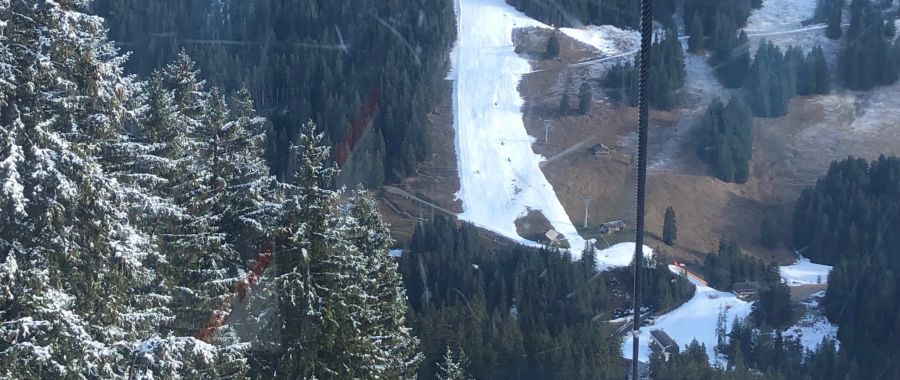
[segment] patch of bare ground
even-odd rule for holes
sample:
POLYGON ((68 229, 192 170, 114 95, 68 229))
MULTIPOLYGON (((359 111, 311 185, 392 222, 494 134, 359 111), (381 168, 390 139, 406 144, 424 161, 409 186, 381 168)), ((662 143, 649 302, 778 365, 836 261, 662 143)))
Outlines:
POLYGON ((811 296, 819 292, 827 289, 827 283, 821 284, 810 284, 795 286, 790 287, 791 302, 795 304, 799 304, 803 301, 807 299, 811 296))
POLYGON ((518 235, 530 240, 537 241, 547 240, 544 234, 552 228, 550 221, 538 210, 530 210, 525 216, 516 220, 515 223, 518 235))
MULTIPOLYGON (((592 199, 588 210, 590 227, 581 231, 585 237, 597 237, 597 227, 603 222, 622 219, 632 228, 634 223, 634 133, 637 123, 636 109, 618 106, 605 99, 601 90, 595 88, 595 101, 587 115, 577 114, 577 88, 585 79, 596 86, 592 71, 570 67, 566 64, 583 61, 590 53, 585 52, 584 45, 561 35, 561 52, 559 60, 547 60, 531 53, 534 72, 523 77, 519 87, 526 104, 523 108, 526 129, 536 140, 532 150, 548 158, 542 169, 573 221, 581 227, 584 214, 584 198, 592 199), (601 143, 615 150, 609 157, 595 158, 589 148, 601 143), (569 91, 572 111, 562 114, 559 108, 563 87, 569 91)), ((789 200, 796 197, 797 190, 778 192, 779 173, 773 170, 770 163, 778 161, 778 150, 771 152, 765 146, 764 121, 760 121, 755 156, 751 166, 752 178, 745 184, 727 184, 709 176, 707 168, 694 154, 690 129, 679 123, 683 115, 681 110, 663 112, 653 110, 651 114, 650 161, 674 161, 650 172, 648 180, 648 201, 646 219, 649 246, 662 248, 685 262, 702 262, 707 252, 713 251, 722 237, 738 241, 746 252, 765 259, 788 263, 794 258, 784 243, 776 250, 767 250, 758 244, 761 221, 768 215, 777 215, 784 229, 783 240, 789 239, 789 200), (665 246, 660 240, 664 211, 669 206, 675 207, 678 217, 678 240, 674 247, 665 246), (681 144, 674 149, 669 146, 673 140, 681 144)), ((538 30, 522 35, 538 40, 545 37, 538 30)), ((542 45, 532 41, 521 50, 525 53, 542 45)), ((622 236, 605 236, 618 242, 622 236)), ((605 239, 598 239, 602 247, 605 239)))

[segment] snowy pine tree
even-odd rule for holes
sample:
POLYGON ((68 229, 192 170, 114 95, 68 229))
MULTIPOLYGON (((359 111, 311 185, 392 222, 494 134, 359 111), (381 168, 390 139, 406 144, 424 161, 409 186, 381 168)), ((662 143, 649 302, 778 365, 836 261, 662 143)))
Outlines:
POLYGON ((281 223, 282 229, 275 254, 280 307, 282 352, 278 374, 287 377, 344 379, 414 378, 420 359, 416 351, 417 341, 403 324, 406 311, 405 296, 395 264, 389 259, 387 251, 391 241, 387 227, 375 211, 374 201, 363 193, 354 193, 348 202, 342 205, 340 193, 328 189, 336 171, 327 165, 328 149, 322 146, 322 136, 311 122, 302 127, 293 151, 296 157, 296 171, 290 185, 286 185, 287 198, 281 223))
POLYGON ((458 356, 453 354, 452 350, 448 347, 440 363, 438 363, 438 371, 436 375, 437 379, 442 380, 470 380, 471 378, 468 374, 467 368, 468 364, 468 358, 464 351, 460 347, 458 356))
MULTIPOLYGON (((158 272, 156 286, 145 290, 141 297, 158 301, 155 305, 167 317, 158 324, 157 332, 139 343, 134 352, 134 377, 184 378, 238 376, 247 369, 244 354, 233 336, 210 344, 195 337, 211 340, 220 333, 225 336, 231 331, 225 328, 220 332, 218 324, 224 324, 235 280, 224 276, 218 258, 218 241, 224 240, 208 222, 206 214, 185 194, 201 194, 193 170, 197 169, 196 148, 202 144, 191 137, 194 129, 201 125, 196 118, 186 115, 175 102, 174 90, 166 87, 163 74, 155 72, 147 88, 145 111, 136 130, 131 133, 128 154, 120 161, 128 164, 118 173, 120 180, 129 185, 134 222, 148 233, 151 241, 159 247, 163 259, 148 264, 158 272)), ((196 92, 196 99, 205 99, 207 94, 196 92)))
MULTIPOLYGON (((174 97, 175 104, 179 112, 192 119, 195 123, 199 121, 202 116, 207 97, 205 89, 205 81, 199 79, 200 73, 196 67, 196 63, 190 57, 185 50, 181 50, 173 62, 167 65, 163 73, 163 77, 167 88, 172 89, 174 97)), ((197 128, 196 124, 191 128, 197 128)))
POLYGON ((0 98, 0 184, 0 264, 0 378, 112 378, 125 376, 131 343, 149 327, 133 321, 143 313, 130 297, 135 288, 151 282, 154 274, 141 264, 155 253, 144 238, 128 221, 119 186, 100 165, 102 156, 117 142, 131 89, 129 79, 122 76, 119 58, 106 40, 101 19, 80 13, 84 1, 0 1, 0 24, 2 31, 0 98))
POLYGON ((364 256, 366 272, 365 291, 371 298, 369 308, 373 319, 363 324, 367 327, 362 333, 373 342, 375 350, 368 353, 369 366, 377 377, 398 379, 405 378, 414 379, 421 359, 417 352, 418 341, 404 324, 408 308, 406 293, 396 263, 389 255, 389 250, 393 242, 388 227, 377 210, 375 198, 360 188, 350 196, 348 213, 353 223, 350 229, 350 238, 364 256))
POLYGON ((228 102, 218 89, 207 91, 192 60, 183 52, 145 85, 122 73, 123 58, 107 40, 101 19, 79 13, 90 6, 88 0, 0 0, 0 267, 0 378, 240 378, 246 376, 249 364, 269 361, 258 374, 295 378, 413 378, 419 363, 418 341, 404 325, 406 298, 395 263, 388 257, 389 233, 369 196, 359 192, 342 204, 342 193, 330 190, 335 171, 327 165, 329 153, 313 123, 304 126, 296 148, 296 172, 289 184, 278 184, 268 173, 262 154, 264 120, 256 116, 248 91, 242 89, 228 102), (259 284, 235 317, 233 302, 247 296, 250 275, 259 284), (274 240, 274 267, 266 272, 267 255, 257 255, 274 240), (247 357, 248 346, 269 356, 247 357), (275 330, 272 334, 254 334, 264 328, 275 330))
POLYGON ((323 135, 316 131, 316 127, 312 122, 302 125, 297 144, 291 148, 295 163, 295 170, 285 190, 286 195, 275 252, 276 278, 279 300, 279 315, 281 319, 281 352, 278 368, 279 375, 291 378, 309 378, 314 375, 317 365, 317 330, 322 323, 322 290, 316 287, 312 278, 316 270, 314 266, 328 253, 322 237, 330 228, 329 220, 330 208, 337 202, 337 194, 327 189, 335 175, 335 170, 327 166, 328 148, 321 146, 323 135))

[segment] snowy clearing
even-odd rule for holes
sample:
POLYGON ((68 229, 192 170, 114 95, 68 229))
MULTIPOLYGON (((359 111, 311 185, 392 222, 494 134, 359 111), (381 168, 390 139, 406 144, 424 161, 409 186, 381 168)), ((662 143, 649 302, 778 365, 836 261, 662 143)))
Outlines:
POLYGON ((528 62, 514 53, 512 34, 514 29, 524 27, 548 27, 517 11, 502 0, 457 0, 458 40, 451 55, 453 62, 449 78, 454 81, 453 90, 454 124, 460 186, 457 196, 463 203, 463 211, 460 218, 496 232, 521 243, 535 245, 518 235, 514 221, 526 214, 529 209, 541 211, 559 233, 566 237, 576 257, 584 243, 538 164, 544 159, 532 151, 533 138, 528 135, 524 126, 521 108, 524 102, 517 89, 521 76, 532 69, 528 62))
POLYGON ((837 338, 837 333, 838 327, 828 321, 819 305, 819 300, 824 297, 826 291, 821 291, 812 295, 802 302, 808 309, 807 313, 793 326, 785 330, 783 335, 787 337, 799 337, 801 344, 807 349, 813 350, 822 342, 823 338, 827 337, 835 340, 835 344, 839 345, 837 338))
POLYGON ((792 286, 811 284, 816 284, 827 283, 828 275, 832 268, 831 266, 815 264, 802 256, 795 264, 780 267, 781 276, 787 285, 792 286))
MULTIPOLYGON (((633 260, 636 244, 633 242, 627 242, 614 245, 606 249, 597 252, 597 270, 602 271, 613 268, 630 266, 633 260)), ((644 244, 644 256, 649 258, 653 256, 653 250, 644 244)))
POLYGON ((640 37, 638 32, 633 30, 621 29, 610 25, 594 26, 588 26, 584 29, 564 28, 560 29, 563 33, 574 39, 593 47, 606 57, 618 55, 627 52, 636 51, 640 45, 640 37))
MULTIPOLYGON (((664 330, 669 336, 683 348, 695 339, 706 347, 707 353, 712 364, 717 361, 714 349, 717 342, 715 330, 718 315, 720 310, 727 310, 726 327, 730 327, 732 322, 736 318, 746 318, 750 313, 752 304, 739 299, 732 293, 718 291, 714 289, 703 285, 689 275, 688 279, 696 286, 695 295, 682 306, 664 315, 656 317, 654 325, 642 327, 640 333, 640 342, 639 361, 649 361, 650 351, 649 347, 651 330, 658 329, 664 330)), ((623 342, 622 350, 625 358, 632 359, 632 339, 627 335, 623 342)), ((674 265, 669 265, 671 271, 678 273, 674 265)))
POLYGON ((748 34, 754 32, 764 32, 778 30, 784 30, 798 28, 802 28, 802 21, 812 18, 815 11, 816 4, 816 0, 765 0, 761 9, 753 10, 747 22, 747 26, 745 30, 748 34))

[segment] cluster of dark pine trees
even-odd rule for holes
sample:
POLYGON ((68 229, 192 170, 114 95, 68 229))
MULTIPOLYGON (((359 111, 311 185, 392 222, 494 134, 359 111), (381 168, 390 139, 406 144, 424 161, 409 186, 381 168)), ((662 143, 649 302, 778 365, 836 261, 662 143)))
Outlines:
POLYGON ((686 0, 684 6, 684 21, 689 37, 689 50, 695 53, 705 49, 711 51, 710 63, 718 77, 726 87, 733 88, 741 85, 749 62, 749 46, 747 37, 743 32, 737 33, 746 23, 752 9, 762 7, 762 0, 732 0, 720 1, 698 0, 686 0))
POLYGON ((784 52, 769 41, 762 41, 747 75, 744 85, 748 92, 749 102, 754 114, 761 117, 778 117, 787 114, 790 99, 796 95, 827 94, 831 89, 831 80, 824 54, 821 48, 817 46, 805 56, 800 48, 790 47, 784 52))
POLYGON ((759 299, 753 305, 751 314, 753 321, 758 325, 779 328, 790 322, 793 315, 790 303, 790 290, 781 280, 777 264, 764 262, 751 256, 742 253, 736 242, 721 240, 717 252, 709 252, 704 261, 704 268, 709 285, 715 288, 727 290, 732 289, 735 283, 753 281, 760 285, 759 299))
MULTIPOLYGON (((846 40, 840 53, 838 62, 839 72, 844 85, 853 90, 868 90, 880 85, 892 84, 898 80, 898 74, 897 64, 900 57, 900 42, 895 42, 894 36, 896 32, 895 23, 895 16, 884 17, 881 6, 874 4, 868 0, 852 0, 850 6, 850 24, 845 34, 846 40)), ((838 15, 833 17, 840 17, 838 10, 838 15)))
POLYGON ((226 97, 226 91, 206 86, 188 55, 181 54, 145 82, 124 74, 123 60, 106 37, 102 19, 81 12, 85 1, 0 1, 0 184, 0 377, 14 379, 273 378, 414 378, 420 359, 418 341, 404 325, 407 306, 402 280, 388 253, 391 237, 372 200, 365 192, 340 193, 329 189, 335 172, 328 161, 329 151, 314 123, 303 124, 292 148, 293 171, 280 182, 270 175, 263 156, 264 120, 256 115, 247 89, 226 97))
POLYGON ((778 267, 773 263, 767 263, 748 255, 744 255, 737 244, 733 241, 721 240, 716 252, 709 252, 704 261, 706 277, 710 286, 719 289, 731 289, 734 283, 748 281, 777 282, 779 276, 778 267))
POLYGON ((749 177, 749 162, 752 157, 753 127, 753 116, 749 108, 737 97, 733 97, 726 106, 718 97, 712 101, 700 123, 698 130, 697 155, 710 166, 715 176, 726 182, 744 183, 749 177))
POLYGON ((683 16, 684 25, 690 25, 695 17, 701 20, 703 28, 707 37, 713 37, 716 30, 721 29, 723 23, 729 23, 734 25, 738 28, 744 26, 751 13, 751 9, 759 9, 762 5, 762 0, 724 0, 720 1, 710 0, 685 0, 683 16))
MULTIPOLYGON (((661 38, 657 38, 653 43, 653 52, 651 56, 649 97, 650 105, 656 108, 666 110, 672 109, 676 105, 675 92, 684 86, 685 74, 684 51, 675 31, 671 29, 661 38)), ((602 83, 607 92, 614 100, 622 102, 630 106, 636 106, 638 101, 638 57, 632 65, 619 64, 610 69, 602 83)))
POLYGON ((702 25, 708 25, 709 31, 709 38, 705 40, 705 48, 711 52, 709 62, 716 76, 726 88, 735 88, 742 85, 750 62, 749 40, 746 34, 740 29, 746 22, 746 14, 741 12, 726 13, 718 10, 712 23, 705 22, 706 18, 700 17, 705 13, 699 11, 694 14, 691 24, 689 44, 693 41, 692 51, 699 51, 699 43, 706 29, 702 25))
POLYGON ((790 303, 790 290, 781 280, 777 263, 766 263, 760 260, 742 253, 736 242, 721 240, 717 252, 709 252, 704 262, 707 279, 710 286, 720 289, 731 289, 735 283, 751 281, 759 283, 760 288, 759 299, 753 304, 751 316, 756 325, 779 328, 790 322, 793 315, 790 303))
MULTIPOLYGON (((668 268, 669 264, 673 262, 672 257, 658 247, 654 251, 654 255, 652 259, 647 258, 642 268, 642 304, 658 312, 668 311, 681 304, 683 300, 689 299, 693 295, 695 287, 679 276, 675 277, 668 268), (679 279, 673 282, 673 277, 679 279)), ((633 268, 619 268, 611 272, 624 284, 634 284, 633 268)))
POLYGON ((181 48, 187 49, 211 84, 226 88, 247 87, 261 113, 273 122, 267 157, 274 174, 280 178, 291 172, 289 148, 300 124, 312 120, 325 127, 326 143, 334 148, 332 159, 342 164, 341 184, 375 186, 385 181, 397 181, 414 173, 418 162, 428 159, 430 152, 426 115, 433 110, 442 95, 449 46, 455 39, 455 20, 451 0, 405 2, 401 1, 252 1, 212 0, 151 2, 136 0, 97 0, 92 6, 92 10, 106 18, 112 39, 123 49, 133 51, 128 65, 135 73, 146 74, 172 59, 181 48))
POLYGON ((845 3, 845 0, 818 0, 816 5, 815 12, 810 22, 827 23, 826 36, 831 39, 839 39, 842 35, 843 32, 842 27, 843 11, 845 3))
POLYGON ((829 285, 823 304, 828 318, 839 326, 838 336, 841 341, 841 352, 846 352, 847 371, 856 372, 858 378, 894 378, 900 376, 900 371, 893 356, 900 350, 900 319, 895 318, 900 312, 897 290, 900 280, 900 256, 896 255, 900 247, 900 236, 896 232, 900 227, 900 158, 883 156, 872 162, 851 158, 832 164, 825 176, 818 181, 813 189, 805 190, 797 201, 794 212, 793 228, 794 246, 813 261, 835 266, 828 278, 829 285))
MULTIPOLYGON (((638 29, 640 21, 640 2, 628 0, 610 0, 604 1, 580 0, 562 0, 554 1, 532 0, 506 0, 506 2, 530 17, 549 25, 560 27, 573 27, 583 25, 613 25, 618 27, 638 29)), ((675 10, 675 0, 660 0, 653 3, 654 18, 669 26, 674 25, 671 17, 675 10)))
MULTIPOLYGON (((421 342, 421 349, 425 357, 420 373, 421 378, 431 379, 438 363, 445 362, 447 347, 466 354, 469 372, 477 378, 509 378, 532 379, 565 378, 620 378, 623 372, 619 338, 612 337, 601 321, 610 319, 612 308, 625 300, 615 300, 611 289, 613 276, 619 278, 619 273, 597 272, 596 254, 593 249, 585 249, 581 259, 573 262, 570 254, 553 249, 535 249, 519 246, 491 249, 482 246, 476 229, 468 224, 457 227, 453 221, 439 217, 418 227, 399 263, 411 304, 410 321, 421 342)), ((669 307, 682 302, 691 296, 692 285, 670 273, 665 265, 646 267, 646 300, 654 302, 667 298, 669 307), (664 289, 667 295, 657 294, 657 289, 664 289)), ((617 280, 628 285, 630 280, 623 277, 617 280)))

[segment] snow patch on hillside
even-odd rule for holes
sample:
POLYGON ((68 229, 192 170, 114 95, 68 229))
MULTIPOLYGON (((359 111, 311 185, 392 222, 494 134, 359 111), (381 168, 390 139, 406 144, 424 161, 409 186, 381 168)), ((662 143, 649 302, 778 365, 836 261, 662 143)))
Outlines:
POLYGON ((837 333, 838 327, 827 320, 819 304, 819 300, 825 296, 825 291, 819 291, 803 301, 803 304, 808 308, 808 312, 793 326, 785 330, 784 336, 800 338, 800 342, 806 349, 813 350, 822 342, 823 338, 828 338, 834 340, 836 345, 840 345, 837 339, 837 333))
MULTIPOLYGON (((682 349, 695 339, 700 343, 705 345, 711 363, 716 363, 717 359, 714 351, 717 340, 715 332, 717 320, 720 310, 726 310, 726 327, 730 327, 735 318, 745 318, 751 313, 751 303, 739 299, 732 293, 718 291, 702 284, 688 275, 689 280, 696 286, 696 292, 691 299, 677 309, 656 318, 653 325, 642 327, 640 333, 639 361, 649 362, 650 351, 649 346, 651 340, 650 331, 656 329, 660 329, 666 332, 682 349)), ((623 342, 623 357, 632 359, 632 339, 629 335, 623 342)), ((676 273, 680 272, 674 265, 670 265, 669 269, 676 273)))
POLYGON ((528 210, 540 210, 558 232, 566 237, 576 257, 584 243, 549 182, 539 168, 539 164, 544 158, 534 153, 531 146, 535 139, 528 135, 524 126, 521 109, 524 102, 517 89, 522 75, 530 71, 529 62, 515 54, 512 36, 513 29, 525 27, 548 27, 517 11, 502 0, 457 0, 458 40, 452 55, 453 104, 460 189, 456 195, 463 203, 464 211, 459 218, 497 232, 520 243, 536 245, 517 235, 515 220, 526 215, 528 210))
POLYGON ((764 0, 761 9, 753 10, 749 18, 745 29, 747 33, 756 32, 764 32, 780 30, 786 30, 802 28, 802 22, 811 18, 815 12, 816 0, 764 0))
MULTIPOLYGON (((604 250, 597 252, 597 269, 600 271, 620 267, 625 267, 631 265, 634 255, 636 244, 633 242, 627 242, 614 245, 604 250)), ((644 246, 644 256, 649 258, 653 256, 653 250, 645 245, 644 246)))
POLYGON ((591 25, 583 29, 565 28, 561 28, 560 31, 572 38, 595 48, 605 56, 611 56, 637 50, 640 45, 640 36, 638 32, 633 30, 622 29, 609 25, 595 26, 591 25))
POLYGON ((791 265, 780 267, 781 276, 787 285, 792 286, 811 284, 817 284, 826 283, 832 267, 827 265, 815 264, 808 259, 801 257, 797 262, 791 265))

